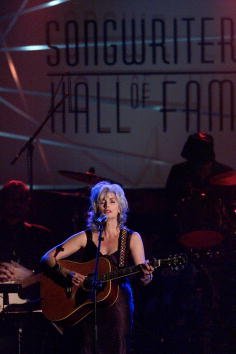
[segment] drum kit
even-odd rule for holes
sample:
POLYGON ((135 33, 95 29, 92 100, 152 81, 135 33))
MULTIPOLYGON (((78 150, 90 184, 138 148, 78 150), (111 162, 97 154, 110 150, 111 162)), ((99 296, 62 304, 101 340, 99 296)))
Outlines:
MULTIPOLYGON (((191 279, 193 286, 193 291, 192 295, 194 306, 199 306, 199 314, 204 316, 204 325, 207 329, 203 335, 206 341, 207 350, 206 353, 212 352, 208 345, 215 336, 219 328, 223 329, 225 325, 225 320, 224 313, 228 311, 232 313, 232 317, 236 315, 235 311, 236 307, 235 300, 235 282, 236 276, 235 272, 236 228, 236 210, 234 202, 233 203, 236 184, 236 172, 227 172, 229 173, 219 174, 211 178, 209 187, 205 190, 194 191, 187 197, 181 200, 176 210, 175 221, 177 224, 177 246, 182 248, 187 257, 191 274, 191 279), (225 295, 225 289, 227 289, 227 298, 225 295)), ((192 302, 188 310, 190 314, 192 302)), ((188 278, 183 281, 189 282, 188 278)))
POLYGON ((236 185, 236 171, 230 171, 230 172, 219 174, 211 178, 210 183, 210 188, 208 192, 202 191, 197 191, 190 196, 182 199, 178 206, 178 210, 176 214, 178 221, 178 242, 192 255, 194 259, 201 263, 207 263, 211 261, 216 262, 223 259, 229 240, 235 232, 235 220, 236 214, 235 203, 231 200, 234 196, 234 188, 236 185), (227 198, 226 203, 223 196, 230 194, 231 198, 227 198))

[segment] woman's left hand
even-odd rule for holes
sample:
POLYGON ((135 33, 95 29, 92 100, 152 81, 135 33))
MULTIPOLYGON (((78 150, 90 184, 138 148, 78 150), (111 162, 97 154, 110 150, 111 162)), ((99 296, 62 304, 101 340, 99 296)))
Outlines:
POLYGON ((151 266, 148 260, 146 261, 145 262, 145 263, 141 265, 142 270, 143 274, 141 278, 140 277, 141 282, 145 285, 149 284, 152 280, 153 279, 153 275, 154 267, 151 266))

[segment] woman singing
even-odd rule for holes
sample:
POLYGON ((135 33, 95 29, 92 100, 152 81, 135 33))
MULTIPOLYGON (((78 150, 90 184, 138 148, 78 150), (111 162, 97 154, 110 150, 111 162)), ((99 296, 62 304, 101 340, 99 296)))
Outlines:
MULTIPOLYGON (((48 251, 42 258, 42 263, 45 269, 48 269, 51 274, 59 272, 68 279, 69 278, 73 286, 83 288, 86 282, 87 275, 79 272, 71 271, 59 265, 58 261, 80 251, 83 262, 88 262, 96 258, 98 246, 100 245, 99 256, 107 258, 116 269, 131 265, 141 265, 141 273, 140 280, 145 285, 149 283, 152 279, 153 268, 145 259, 145 254, 142 239, 139 233, 132 231, 125 226, 128 208, 128 203, 124 191, 118 184, 103 181, 98 183, 91 189, 90 202, 90 207, 88 212, 87 229, 73 235, 67 239, 61 244, 48 251)), ((125 354, 129 353, 130 336, 132 326, 133 304, 132 292, 129 280, 125 276, 119 279, 113 280, 118 286, 119 291, 116 299, 112 306, 101 306, 98 304, 96 313, 97 329, 97 335, 94 341, 94 312, 87 316, 74 326, 67 328, 64 333, 65 351, 70 353, 91 354, 125 354)))

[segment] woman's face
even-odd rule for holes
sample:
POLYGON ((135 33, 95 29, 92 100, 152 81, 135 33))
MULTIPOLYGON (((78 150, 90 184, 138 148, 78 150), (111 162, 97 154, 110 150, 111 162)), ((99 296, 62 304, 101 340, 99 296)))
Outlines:
POLYGON ((111 219, 116 218, 117 220, 117 217, 120 211, 119 204, 116 196, 115 193, 111 192, 106 192, 108 193, 102 193, 99 199, 98 204, 99 212, 106 215, 108 219, 111 219))

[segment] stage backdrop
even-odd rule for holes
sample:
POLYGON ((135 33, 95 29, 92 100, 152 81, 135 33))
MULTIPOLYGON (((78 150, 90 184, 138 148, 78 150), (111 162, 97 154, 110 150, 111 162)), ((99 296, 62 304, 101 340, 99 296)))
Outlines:
POLYGON ((78 188, 85 183, 64 176, 58 172, 62 170, 85 173, 93 166, 97 175, 116 181, 128 188, 162 188, 165 184, 171 165, 181 160, 180 151, 189 134, 201 130, 208 132, 215 138, 217 160, 236 168, 235 112, 236 108, 236 45, 235 41, 236 23, 236 0, 164 0, 137 0, 133 2, 125 0, 63 0, 59 1, 19 0, 2 0, 0 8, 0 144, 1 164, 0 185, 10 178, 18 178, 33 182, 34 188, 78 188))

